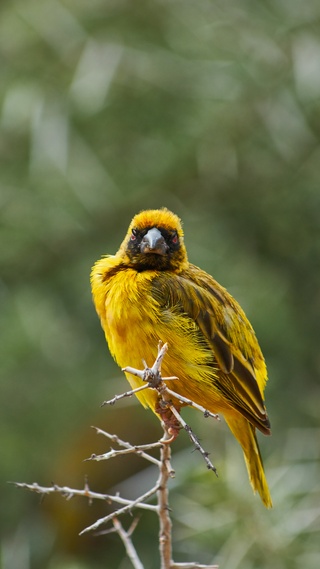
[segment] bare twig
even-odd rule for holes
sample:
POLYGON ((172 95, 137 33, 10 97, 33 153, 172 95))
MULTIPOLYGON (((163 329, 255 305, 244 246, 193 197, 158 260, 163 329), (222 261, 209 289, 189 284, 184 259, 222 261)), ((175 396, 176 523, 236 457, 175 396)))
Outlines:
POLYGON ((114 405, 117 401, 122 399, 126 397, 130 397, 135 394, 143 390, 148 388, 149 386, 147 383, 146 385, 140 386, 140 387, 133 390, 128 391, 124 393, 117 395, 113 398, 111 400, 105 401, 101 404, 101 408, 102 407, 106 405, 114 405))
MULTIPOLYGON (((166 392, 170 395, 171 395, 180 401, 180 402, 192 407, 202 412, 206 418, 211 417, 219 421, 220 419, 219 415, 211 412, 202 406, 187 398, 170 389, 166 386, 166 392)), ((163 378, 163 381, 166 381, 172 378, 163 378)))
POLYGON ((98 434, 102 434, 114 442, 116 442, 119 446, 123 446, 125 450, 116 450, 112 449, 108 452, 100 455, 92 454, 90 458, 84 460, 90 460, 99 461, 104 460, 108 460, 117 456, 134 453, 143 458, 151 462, 159 467, 160 465, 160 461, 144 451, 162 447, 162 442, 160 441, 153 443, 142 445, 136 445, 134 446, 127 442, 120 439, 117 435, 109 433, 98 428, 94 427, 98 434))
MULTIPOLYGON (((168 343, 163 344, 160 341, 158 347, 158 352, 156 360, 151 368, 148 367, 145 361, 143 361, 144 366, 145 366, 143 370, 139 370, 135 368, 128 366, 122 369, 122 371, 126 372, 138 377, 147 383, 149 387, 153 388, 157 388, 162 381, 161 372, 161 367, 163 359, 165 355, 168 350, 168 343)), ((171 377, 167 379, 171 379, 179 379, 176 377, 171 377)))
POLYGON ((170 567, 170 569, 219 569, 218 565, 204 565, 196 563, 173 563, 170 567))
POLYGON ((79 535, 83 535, 83 534, 96 529, 102 525, 107 523, 112 520, 116 517, 132 512, 135 507, 139 507, 152 510, 157 512, 157 506, 153 506, 149 504, 146 504, 143 502, 156 494, 158 490, 158 486, 157 484, 135 500, 127 500, 127 505, 119 509, 115 512, 113 512, 106 516, 97 520, 95 523, 87 527, 81 531, 79 535))
POLYGON ((147 460, 159 466, 160 461, 153 457, 146 454, 147 453, 142 453, 139 447, 132 447, 132 448, 117 450, 112 449, 108 452, 100 455, 93 454, 88 458, 83 461, 97 461, 108 460, 115 457, 130 454, 137 454, 138 456, 142 456, 147 460))
POLYGON ((130 443, 119 438, 118 435, 109 433, 108 432, 101 429, 93 426, 92 428, 96 429, 97 434, 101 434, 106 437, 110 439, 112 441, 125 448, 138 448, 138 450, 149 450, 161 447, 162 443, 158 441, 154 443, 148 443, 144 445, 139 445, 139 447, 133 447, 130 443))
POLYGON ((184 420, 178 412, 173 405, 169 405, 170 410, 180 423, 186 431, 191 441, 195 446, 195 450, 198 450, 203 457, 206 463, 207 468, 211 470, 218 476, 217 471, 215 467, 212 463, 209 458, 209 453, 204 450, 197 437, 193 432, 191 428, 184 420))
POLYGON ((39 484, 35 483, 29 484, 25 483, 13 482, 14 485, 20 488, 25 488, 36 493, 43 495, 48 495, 56 493, 62 495, 65 499, 69 500, 75 496, 80 496, 88 498, 90 501, 95 500, 99 500, 104 501, 110 504, 113 502, 124 505, 126 508, 130 509, 134 507, 139 507, 139 508, 153 511, 157 511, 157 505, 148 504, 141 502, 125 499, 117 495, 104 494, 91 491, 86 487, 82 490, 66 487, 68 486, 59 486, 54 484, 49 487, 40 486, 39 484))
POLYGON ((131 561, 134 569, 144 569, 131 540, 131 536, 134 528, 132 530, 130 526, 129 531, 125 531, 121 523, 117 518, 113 518, 113 524, 116 531, 120 537, 125 547, 128 557, 131 561))

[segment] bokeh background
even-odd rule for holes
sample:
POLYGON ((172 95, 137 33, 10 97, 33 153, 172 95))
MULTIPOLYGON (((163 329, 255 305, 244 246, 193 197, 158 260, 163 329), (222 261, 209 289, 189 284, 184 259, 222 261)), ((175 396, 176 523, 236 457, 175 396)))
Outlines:
MULTIPOLYGON (((161 430, 155 418, 134 401, 121 402, 115 409, 100 408, 101 401, 126 389, 128 385, 110 356, 90 298, 89 269, 99 256, 117 251, 132 216, 143 208, 168 206, 183 219, 189 259, 209 272, 239 300, 253 324, 267 360, 270 380, 265 394, 274 434, 272 438, 259 437, 275 508, 268 512, 251 492, 240 449, 223 423, 211 423, 192 411, 184 415, 199 434, 219 472, 218 480, 211 476, 182 433, 174 447, 175 479, 170 486, 174 525, 174 554, 177 561, 215 562, 228 569, 317 569, 320 565, 320 417, 319 360, 320 268, 320 3, 316 0, 215 0, 42 0, 3 0, 0 10, 0 70, 1 334, 1 435, 1 569, 126 569, 131 566, 117 535, 78 537, 78 531, 108 511, 108 505, 89 506, 84 499, 63 500, 59 495, 44 499, 6 484, 13 480, 82 487, 86 473, 92 489, 110 491, 117 486, 124 496, 135 496, 152 485, 158 473, 137 458, 109 463, 82 463, 93 452, 108 451, 109 444, 90 429, 90 424, 105 428, 137 443, 157 439, 161 430)), ((145 511, 133 538, 146 569, 157 569, 157 519, 145 511)))

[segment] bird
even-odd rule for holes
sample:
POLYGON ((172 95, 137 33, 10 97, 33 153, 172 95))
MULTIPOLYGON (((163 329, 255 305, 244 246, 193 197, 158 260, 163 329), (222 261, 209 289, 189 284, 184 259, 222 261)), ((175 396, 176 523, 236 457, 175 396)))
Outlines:
MULTIPOLYGON (((162 375, 179 378, 170 382, 170 389, 210 411, 222 415, 232 433, 242 448, 250 482, 254 493, 258 492, 264 505, 268 508, 272 508, 272 500, 266 479, 261 455, 256 435, 256 429, 267 435, 272 434, 264 400, 264 391, 267 379, 266 364, 253 328, 239 304, 212 276, 189 261, 184 240, 184 233, 180 218, 168 209, 164 208, 144 210, 133 217, 124 239, 115 255, 105 255, 94 264, 91 273, 91 287, 94 304, 102 325, 110 352, 117 364, 122 368, 128 365, 139 369, 143 360, 153 362, 157 355, 158 342, 168 343, 169 349, 162 363, 162 375)), ((159 393, 154 389, 145 389, 136 394, 143 406, 151 408, 159 417, 159 393)), ((140 378, 126 372, 126 376, 133 390, 144 384, 140 378)))

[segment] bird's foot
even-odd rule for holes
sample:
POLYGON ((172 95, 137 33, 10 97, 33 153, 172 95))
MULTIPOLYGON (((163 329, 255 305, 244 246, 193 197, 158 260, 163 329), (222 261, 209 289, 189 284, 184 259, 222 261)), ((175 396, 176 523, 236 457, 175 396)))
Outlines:
POLYGON ((165 433, 165 436, 160 441, 169 444, 175 440, 179 434, 181 427, 180 423, 174 415, 171 410, 167 405, 165 401, 160 400, 158 407, 155 409, 156 413, 160 416, 165 433))

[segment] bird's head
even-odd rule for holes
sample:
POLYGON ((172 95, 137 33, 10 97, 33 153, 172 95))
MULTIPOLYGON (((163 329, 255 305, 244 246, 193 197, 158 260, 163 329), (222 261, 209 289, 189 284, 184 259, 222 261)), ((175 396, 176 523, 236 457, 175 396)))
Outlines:
POLYGON ((117 254, 123 258, 125 263, 141 271, 150 269, 155 270, 165 270, 180 271, 186 268, 188 263, 186 251, 183 240, 183 232, 180 220, 177 216, 166 208, 156 210, 145 210, 136 215, 131 222, 126 236, 117 254))

